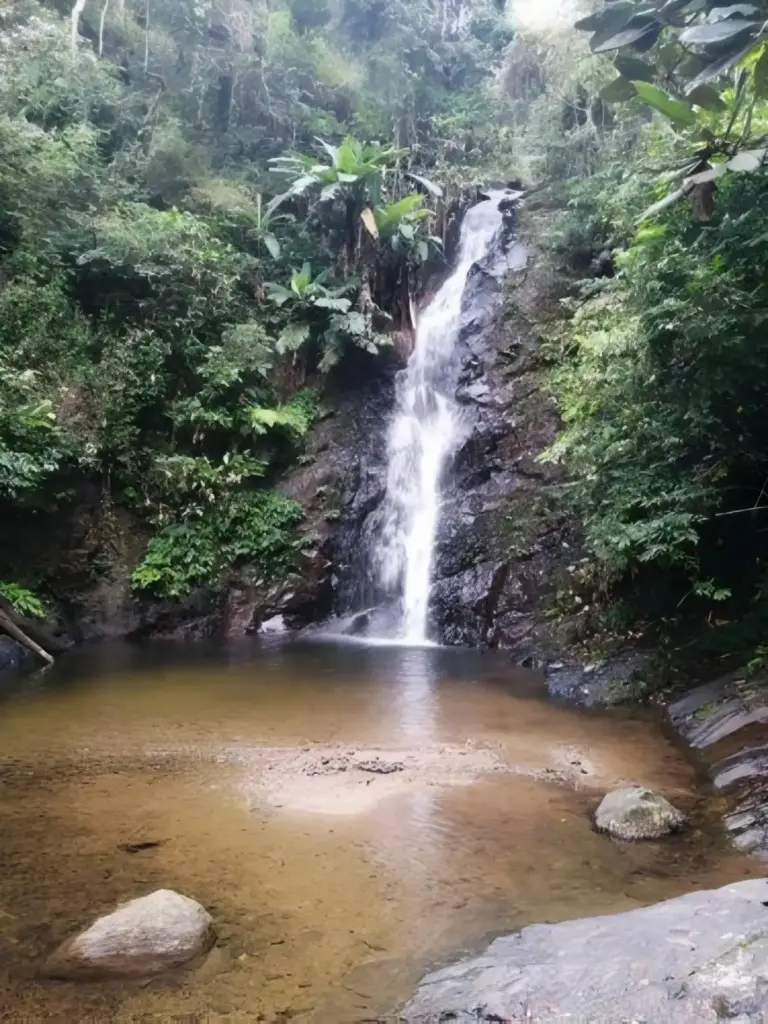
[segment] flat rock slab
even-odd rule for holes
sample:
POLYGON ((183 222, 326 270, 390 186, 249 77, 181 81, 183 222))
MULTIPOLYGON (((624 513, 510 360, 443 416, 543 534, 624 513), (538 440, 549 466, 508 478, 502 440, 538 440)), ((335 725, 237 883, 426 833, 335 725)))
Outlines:
POLYGON ((743 674, 734 673, 694 689, 668 708, 668 714, 673 725, 691 746, 701 751, 707 761, 715 787, 728 798, 729 810, 725 819, 726 826, 736 846, 745 851, 768 857, 768 690, 765 675, 749 678, 743 674))
POLYGON ((518 933, 495 940, 482 955, 426 976, 399 1019, 410 1024, 470 1024, 532 1021, 541 1024, 609 1022, 613 1024, 705 1024, 726 1019, 744 1024, 764 1024, 768 1019, 768 879, 753 879, 715 890, 690 894, 649 907, 609 916, 527 927, 518 933))
POLYGON ((199 903, 172 890, 160 890, 122 905, 113 912, 98 919, 85 931, 63 943, 46 962, 42 971, 51 978, 91 979, 152 976, 170 968, 180 966, 209 949, 215 940, 211 917, 199 903))

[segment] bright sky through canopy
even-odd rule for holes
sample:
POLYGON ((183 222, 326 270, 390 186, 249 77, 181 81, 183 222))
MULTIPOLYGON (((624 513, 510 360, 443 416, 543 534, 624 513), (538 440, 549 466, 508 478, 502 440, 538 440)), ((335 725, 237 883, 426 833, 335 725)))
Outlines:
POLYGON ((549 28, 559 28, 566 24, 572 24, 579 6, 574 0, 513 0, 511 11, 513 21, 521 27, 539 31, 549 28))

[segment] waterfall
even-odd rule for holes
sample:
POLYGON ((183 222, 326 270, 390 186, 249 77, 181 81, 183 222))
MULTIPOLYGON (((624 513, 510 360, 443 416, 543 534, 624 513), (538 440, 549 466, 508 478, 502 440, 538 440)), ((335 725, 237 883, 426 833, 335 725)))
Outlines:
POLYGON ((456 268, 417 319, 415 345, 406 369, 398 375, 395 413, 389 430, 387 484, 381 529, 373 552, 374 569, 385 592, 402 600, 398 638, 413 644, 428 640, 428 607, 436 536, 439 521, 441 476, 445 463, 455 449, 462 435, 461 413, 455 398, 459 368, 455 350, 464 291, 472 266, 486 255, 503 222, 498 197, 483 201, 468 211, 463 222, 456 268))

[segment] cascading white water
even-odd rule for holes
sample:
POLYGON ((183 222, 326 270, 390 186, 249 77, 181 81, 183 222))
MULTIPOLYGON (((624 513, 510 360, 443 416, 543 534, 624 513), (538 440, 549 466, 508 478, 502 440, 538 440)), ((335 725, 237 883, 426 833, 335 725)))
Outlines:
POLYGON ((440 506, 440 478, 447 457, 453 452, 461 435, 461 414, 455 399, 457 368, 455 354, 463 294, 471 267, 486 254, 503 221, 498 198, 481 202, 467 212, 462 226, 457 267, 418 318, 414 349, 405 371, 397 379, 397 407, 389 432, 387 487, 381 532, 373 555, 380 582, 388 593, 402 596, 402 617, 398 638, 414 644, 427 640, 428 612, 433 556, 440 506))

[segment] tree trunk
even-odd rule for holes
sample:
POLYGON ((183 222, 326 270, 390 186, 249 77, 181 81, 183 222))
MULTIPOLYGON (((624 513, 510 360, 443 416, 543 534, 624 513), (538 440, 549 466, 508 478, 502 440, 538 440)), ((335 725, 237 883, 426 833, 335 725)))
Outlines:
POLYGON ((53 657, 28 636, 25 632, 20 629, 6 613, 0 610, 0 628, 4 631, 14 640, 18 643, 34 653, 49 665, 54 663, 53 657))

